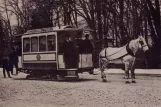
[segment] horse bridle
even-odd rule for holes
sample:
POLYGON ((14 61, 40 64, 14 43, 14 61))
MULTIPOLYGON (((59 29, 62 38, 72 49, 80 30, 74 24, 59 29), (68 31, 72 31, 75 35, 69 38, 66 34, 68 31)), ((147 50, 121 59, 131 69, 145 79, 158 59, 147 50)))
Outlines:
POLYGON ((142 45, 142 48, 146 46, 149 46, 147 45, 142 45))
POLYGON ((139 41, 140 45, 141 43, 142 48, 149 45, 145 44, 147 45, 144 45, 143 41, 139 41))

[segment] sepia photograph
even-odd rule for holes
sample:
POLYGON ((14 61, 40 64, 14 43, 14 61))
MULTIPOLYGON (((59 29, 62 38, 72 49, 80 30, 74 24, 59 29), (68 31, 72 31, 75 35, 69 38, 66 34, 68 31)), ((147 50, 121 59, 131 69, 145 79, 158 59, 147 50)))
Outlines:
POLYGON ((0 107, 161 107, 161 0, 0 0, 0 107))

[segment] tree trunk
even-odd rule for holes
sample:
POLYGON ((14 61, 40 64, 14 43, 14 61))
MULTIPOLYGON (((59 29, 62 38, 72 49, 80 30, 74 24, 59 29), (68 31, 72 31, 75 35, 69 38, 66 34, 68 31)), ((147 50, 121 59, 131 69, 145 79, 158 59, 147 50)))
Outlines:
POLYGON ((153 57, 153 61, 152 65, 153 63, 152 67, 154 68, 158 68, 157 67, 161 68, 161 28, 160 13, 160 7, 159 0, 155 0, 155 4, 154 5, 151 0, 146 0, 147 4, 146 6, 147 6, 146 8, 149 14, 148 13, 147 19, 148 17, 148 22, 151 29, 151 35, 153 39, 154 43, 153 48, 152 48, 150 53, 149 56, 149 57, 153 57), (155 5, 155 8, 154 6, 155 5))
MULTIPOLYGON (((119 17, 120 15, 119 20, 119 27, 120 31, 121 41, 122 45, 126 44, 126 39, 127 39, 124 32, 124 20, 123 22, 124 10, 123 12, 124 8, 124 1, 123 0, 119 0, 119 5, 120 13, 119 17)), ((116 40, 116 42, 117 42, 117 41, 116 40)))

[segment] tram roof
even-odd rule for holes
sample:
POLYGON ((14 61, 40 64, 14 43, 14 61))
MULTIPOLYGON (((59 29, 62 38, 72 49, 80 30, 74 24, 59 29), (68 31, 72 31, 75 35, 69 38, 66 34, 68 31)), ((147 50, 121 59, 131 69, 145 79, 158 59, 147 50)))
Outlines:
POLYGON ((23 34, 26 35, 40 33, 55 32, 66 31, 82 31, 80 30, 85 31, 94 31, 92 29, 88 29, 80 28, 73 26, 67 25, 69 26, 65 26, 57 27, 59 26, 55 27, 43 28, 39 29, 35 29, 29 30, 25 33, 23 34))

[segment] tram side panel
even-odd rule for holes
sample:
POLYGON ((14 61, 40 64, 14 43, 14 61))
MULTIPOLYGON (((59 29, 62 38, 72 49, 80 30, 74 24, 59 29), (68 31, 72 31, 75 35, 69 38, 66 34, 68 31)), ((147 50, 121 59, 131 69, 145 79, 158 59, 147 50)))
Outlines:
POLYGON ((59 54, 58 57, 58 69, 65 69, 64 57, 63 54, 59 54))
POLYGON ((93 67, 92 54, 88 53, 90 54, 79 54, 79 68, 89 68, 93 67))
POLYGON ((37 54, 29 54, 23 55, 23 68, 24 70, 28 70, 29 73, 31 71, 37 73, 35 72, 43 73, 47 73, 52 71, 52 72, 56 70, 56 53, 52 53, 48 54, 50 53, 46 54, 41 53, 37 54))
POLYGON ((56 34, 54 31, 53 33, 39 34, 32 35, 28 35, 22 38, 23 43, 22 49, 23 47, 22 54, 22 67, 24 72, 25 70, 25 73, 29 73, 29 74, 33 73, 37 75, 42 74, 47 74, 52 72, 53 74, 57 69, 57 55, 56 40, 56 34), (34 44, 32 45, 32 38, 35 38, 36 36, 38 42, 33 42, 34 44), (42 39, 42 44, 41 42, 42 39), (44 48, 41 47, 43 46, 44 48), (41 37, 41 41, 40 39, 41 37), (25 48, 27 49, 24 49, 25 48))
POLYGON ((18 56, 18 68, 21 69, 22 69, 22 56, 18 56))

